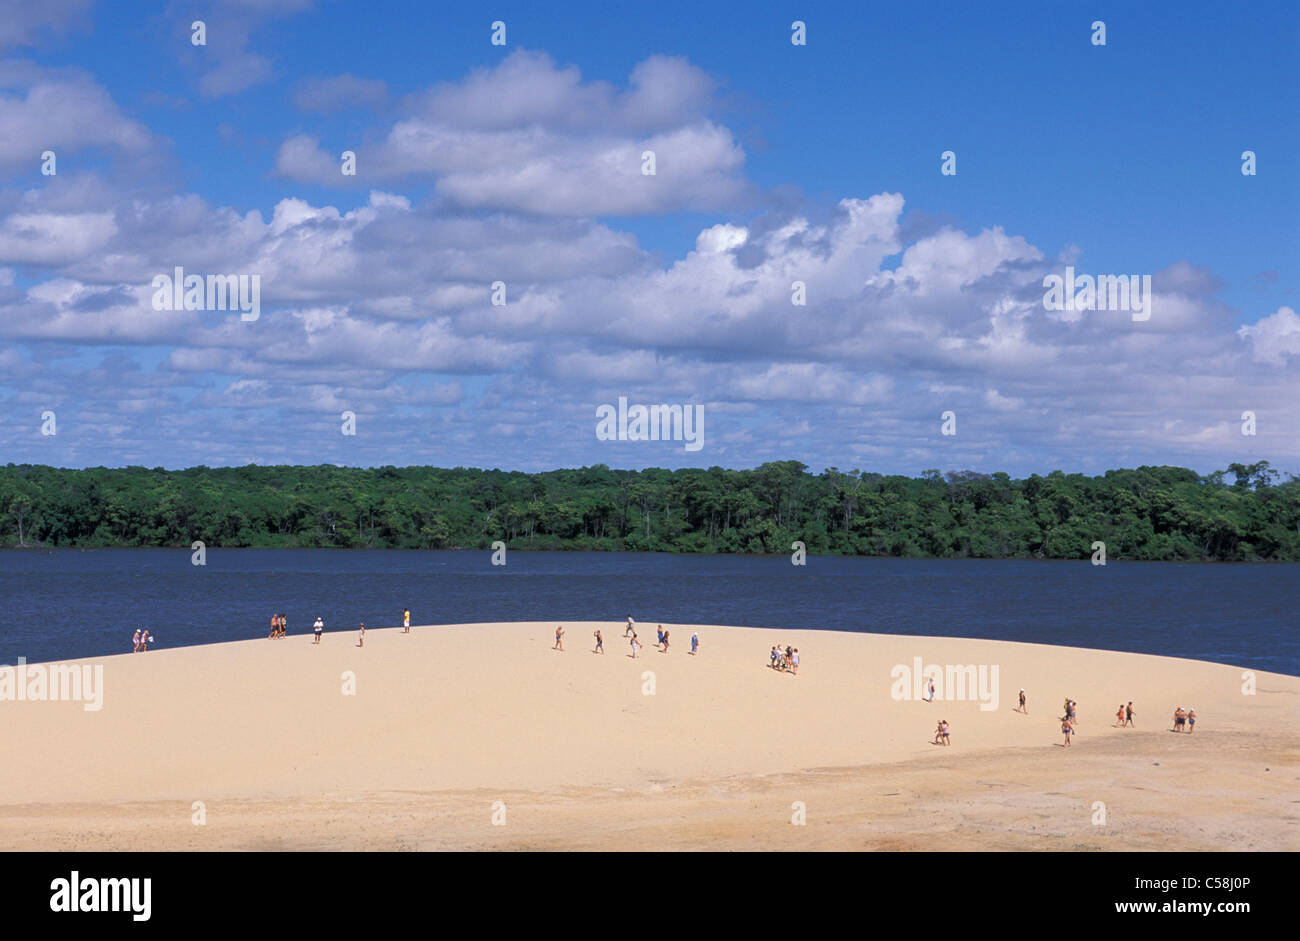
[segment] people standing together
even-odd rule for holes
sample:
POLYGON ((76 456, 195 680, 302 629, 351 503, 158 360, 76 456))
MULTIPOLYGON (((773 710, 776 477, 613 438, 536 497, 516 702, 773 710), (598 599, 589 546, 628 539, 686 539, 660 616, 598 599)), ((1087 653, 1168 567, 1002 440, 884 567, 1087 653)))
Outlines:
MULTIPOLYGON (((287 616, 283 613, 276 613, 271 616, 269 639, 283 638, 287 636, 287 616)), ((318 616, 313 625, 313 645, 320 644, 324 628, 323 619, 318 616)), ((404 608, 402 612, 402 621, 403 633, 410 634, 410 608, 404 608)), ((359 625, 359 632, 358 647, 364 647, 366 628, 363 620, 359 625)), ((136 644, 136 651, 144 649, 141 640, 141 632, 137 631, 136 644)))
POLYGON ((1174 726, 1171 731, 1193 733, 1196 720, 1195 708, 1189 707, 1185 710, 1181 706, 1177 706, 1173 714, 1174 726))
POLYGON ((799 664, 799 650, 788 645, 783 648, 779 644, 772 647, 769 656, 769 667, 780 672, 790 672, 797 677, 799 664))

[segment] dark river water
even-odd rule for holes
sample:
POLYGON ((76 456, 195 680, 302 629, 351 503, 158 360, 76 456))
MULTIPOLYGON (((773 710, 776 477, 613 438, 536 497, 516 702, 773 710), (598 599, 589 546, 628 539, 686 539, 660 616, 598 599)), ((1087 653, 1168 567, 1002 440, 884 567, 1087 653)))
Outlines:
POLYGON ((286 612, 290 634, 306 634, 318 615, 330 631, 399 625, 402 607, 411 608, 413 624, 524 620, 587 620, 695 623, 988 638, 1180 656, 1291 674, 1300 674, 1300 564, 1108 563, 1035 561, 923 560, 811 557, 799 568, 786 557, 602 553, 510 553, 506 566, 493 566, 487 551, 208 550, 205 566, 194 566, 189 550, 0 551, 0 664, 127 653, 136 627, 147 626, 160 649, 266 636, 271 613, 286 612))

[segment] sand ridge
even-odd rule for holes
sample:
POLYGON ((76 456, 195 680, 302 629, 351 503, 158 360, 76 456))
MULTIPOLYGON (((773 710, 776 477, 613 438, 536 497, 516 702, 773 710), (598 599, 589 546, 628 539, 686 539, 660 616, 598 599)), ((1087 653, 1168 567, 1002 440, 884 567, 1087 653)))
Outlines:
POLYGON ((1054 842, 1046 833, 1079 824, 1082 848, 1156 845, 1297 848, 1295 792, 1300 678, 1254 673, 1255 695, 1243 695, 1243 669, 1191 660, 984 640, 669 624, 671 651, 654 648, 655 623, 637 623, 643 650, 631 659, 620 622, 566 623, 565 652, 553 651, 555 621, 368 629, 363 650, 354 631, 329 631, 318 648, 307 634, 80 661, 104 665, 103 709, 92 713, 71 702, 4 702, 0 744, 15 761, 0 790, 0 836, 8 848, 51 848, 75 833, 94 844, 94 832, 133 848, 241 848, 248 844, 361 848, 528 847, 763 846, 775 811, 782 846, 797 791, 813 797, 803 838, 821 847, 935 846, 982 819, 998 839, 1025 849, 1054 842), (986 694, 996 666, 997 709, 976 698, 929 703, 899 696, 899 671, 918 659, 928 665, 985 668, 986 694), (1093 792, 1115 795, 1137 815, 1119 830, 1091 823, 1093 792), (1059 706, 1066 695, 1079 702, 1080 733, 1069 750, 1059 746, 1059 706), (799 676, 768 670, 767 651, 778 641, 801 649, 799 676), (1168 733, 1174 705, 1195 706, 1200 721, 1195 735, 1168 733), (1134 700, 1137 728, 1111 728, 1117 704, 1134 700), (511 807, 509 825, 481 832, 497 799, 511 807), (952 723, 952 747, 930 744, 939 717, 952 723), (194 800, 216 809, 205 828, 189 823, 194 800), (1029 692, 1029 715, 1012 711, 1021 685, 1029 692), (604 632, 606 655, 591 654, 595 627, 604 632), (695 629, 702 640, 698 657, 687 653, 695 629))

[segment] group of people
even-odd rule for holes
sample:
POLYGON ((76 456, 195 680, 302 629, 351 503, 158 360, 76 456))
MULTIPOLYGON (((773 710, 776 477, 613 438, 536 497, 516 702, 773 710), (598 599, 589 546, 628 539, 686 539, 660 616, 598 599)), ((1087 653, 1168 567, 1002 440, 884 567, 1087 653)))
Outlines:
MULTIPOLYGON (((272 614, 269 638, 284 638, 287 634, 287 619, 285 613, 272 614)), ((318 616, 313 625, 313 644, 320 644, 322 635, 324 631, 324 623, 322 618, 318 616)), ((404 608, 402 614, 403 633, 410 633, 410 608, 404 608)), ((364 641, 366 628, 363 620, 359 625, 359 638, 357 646, 364 647, 364 641)), ((140 644, 140 632, 137 632, 137 650, 143 649, 140 644)))
POLYGON ((147 629, 136 629, 133 640, 134 644, 133 652, 143 652, 147 651, 149 643, 153 642, 154 639, 147 629))
POLYGON ((1064 746, 1069 747, 1071 743, 1071 738, 1077 731, 1077 703, 1068 697, 1066 697, 1063 708, 1065 713, 1061 718, 1061 730, 1064 737, 1064 746))
POLYGON ((783 672, 787 671, 797 675, 799 664, 799 650, 788 645, 783 647, 779 644, 772 646, 769 657, 769 668, 783 672))
MULTIPOLYGON (((629 640, 631 650, 630 657, 637 658, 639 650, 643 648, 637 635, 635 622, 632 617, 628 614, 624 637, 629 640)), ((667 653, 670 645, 669 631, 660 624, 657 628, 657 645, 661 653, 667 653)), ((595 646, 591 652, 604 655, 603 636, 601 630, 597 629, 592 633, 595 640, 595 646)), ((554 649, 564 651, 562 639, 564 634, 563 626, 559 625, 556 629, 554 649)), ((699 637, 698 632, 692 632, 690 655, 697 655, 699 647, 699 637)))
POLYGON ((1115 727, 1119 727, 1134 726, 1133 718, 1134 714, 1133 705, 1131 701, 1126 706, 1122 704, 1117 709, 1115 727))
POLYGON ((1185 710, 1181 706, 1177 706, 1173 715, 1174 725, 1173 732, 1181 732, 1185 731, 1189 734, 1193 733, 1196 720, 1195 708, 1189 707, 1185 710))
POLYGON ((950 727, 949 722, 945 719, 941 719, 938 723, 933 744, 948 746, 951 744, 950 739, 950 727))

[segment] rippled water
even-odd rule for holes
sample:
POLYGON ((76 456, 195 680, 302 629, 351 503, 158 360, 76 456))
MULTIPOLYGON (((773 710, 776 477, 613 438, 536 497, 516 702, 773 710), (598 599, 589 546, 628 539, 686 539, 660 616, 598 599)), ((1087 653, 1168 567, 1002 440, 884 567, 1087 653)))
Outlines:
POLYGON ((129 652, 134 628, 147 625, 162 648, 266 636, 272 611, 287 612, 290 634, 306 634, 318 614, 332 631, 397 625, 404 605, 411 607, 413 624, 514 620, 588 620, 702 623, 972 637, 1124 650, 1215 661, 1291 674, 1300 673, 1300 564, 1114 563, 964 560, 917 560, 815 557, 799 568, 786 557, 510 552, 507 566, 492 566, 487 551, 209 550, 205 567, 192 566, 189 550, 0 551, 0 662, 33 661, 129 652))

